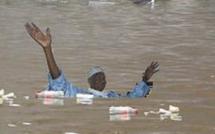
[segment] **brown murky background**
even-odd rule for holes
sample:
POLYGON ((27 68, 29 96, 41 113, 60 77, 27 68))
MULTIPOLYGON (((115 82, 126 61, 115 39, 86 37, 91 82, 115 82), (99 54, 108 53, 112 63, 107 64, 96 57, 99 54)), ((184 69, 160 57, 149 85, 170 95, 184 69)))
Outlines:
POLYGON ((8 92, 15 92, 16 96, 15 103, 22 105, 19 107, 10 107, 6 104, 0 105, 0 134, 63 134, 66 132, 75 132, 81 134, 178 134, 215 134, 215 94, 214 90, 215 84, 215 47, 214 43, 215 39, 215 0, 159 0, 155 2, 154 9, 150 5, 140 6, 134 5, 130 0, 115 0, 113 5, 94 5, 88 6, 88 0, 0 0, 0 88, 4 88, 8 92), (41 101, 34 98, 35 91, 45 88, 47 81, 47 67, 42 49, 27 34, 24 28, 24 23, 33 21, 43 29, 50 26, 53 37, 53 44, 54 52, 57 62, 66 74, 67 78, 78 86, 87 88, 86 73, 91 66, 97 65, 101 65, 106 71, 108 82, 107 89, 114 89, 120 92, 125 92, 131 89, 134 84, 141 79, 141 74, 152 60, 160 61, 160 72, 153 77, 154 83, 153 93, 146 99, 127 99, 113 100, 95 99, 93 105, 84 105, 76 104, 75 99, 68 99, 64 100, 64 105, 44 105, 41 101), (139 109, 139 113, 127 121, 110 121, 108 108, 113 105, 115 106, 126 105, 131 106, 139 109), (167 109, 170 104, 180 107, 180 114, 184 119, 181 121, 173 121, 168 119, 161 121, 158 115, 154 115, 144 116, 144 112, 152 110, 156 111, 160 108, 167 109), (33 123, 29 126, 21 125, 23 121, 33 123), (17 127, 9 127, 8 124, 15 124, 17 127), (30 96, 29 100, 24 99, 24 96, 30 96))

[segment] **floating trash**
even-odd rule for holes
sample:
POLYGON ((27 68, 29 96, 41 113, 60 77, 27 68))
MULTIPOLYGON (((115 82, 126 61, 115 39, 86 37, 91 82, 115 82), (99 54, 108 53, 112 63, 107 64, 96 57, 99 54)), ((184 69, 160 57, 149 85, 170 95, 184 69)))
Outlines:
POLYGON ((63 134, 77 134, 79 133, 70 132, 66 132, 63 134))
POLYGON ((29 126, 33 123, 26 122, 22 122, 22 125, 29 126))
POLYGON ((0 92, 0 104, 3 104, 4 101, 8 103, 9 105, 13 104, 13 101, 15 97, 16 99, 16 95, 12 92, 11 92, 7 94, 5 94, 5 90, 3 89, 1 89, 0 92))
POLYGON ((170 115, 170 119, 176 121, 182 121, 182 116, 179 115, 179 113, 173 113, 170 115))
POLYGON ((150 114, 159 114, 159 111, 149 111, 150 114))
POLYGON ((31 98, 28 96, 24 96, 24 99, 29 100, 31 98))
POLYGON ((170 116, 172 112, 168 110, 166 110, 162 108, 160 108, 159 111, 160 114, 164 114, 169 116, 169 114, 170 116))
POLYGON ((18 104, 9 103, 9 106, 12 107, 20 107, 22 105, 18 104))
POLYGON ((37 92, 36 94, 36 98, 64 98, 64 92, 62 91, 50 91, 44 90, 46 91, 37 92))
POLYGON ((87 105, 93 104, 93 101, 94 95, 88 94, 76 94, 76 103, 79 104, 89 104, 87 105))
POLYGON ((43 104, 46 105, 54 105, 63 106, 64 104, 64 99, 50 98, 42 98, 43 104))
POLYGON ((131 119, 131 116, 133 116, 137 115, 138 111, 138 109, 127 106, 113 106, 109 107, 109 114, 110 114, 109 118, 110 116, 109 120, 112 121, 126 121, 131 119))
POLYGON ((131 113, 137 114, 138 111, 139 110, 128 106, 111 106, 109 109, 109 114, 123 114, 124 112, 124 114, 128 113, 133 114, 131 113))
POLYGON ((169 111, 174 112, 179 112, 180 111, 178 107, 171 105, 169 105, 169 111))
POLYGON ((16 125, 14 124, 8 124, 8 127, 16 127, 16 125))
POLYGON ((164 114, 160 114, 160 120, 164 120, 169 118, 169 115, 164 114))
POLYGON ((112 121, 126 121, 131 119, 131 117, 129 113, 125 113, 121 114, 112 114, 108 117, 110 117, 109 120, 112 121))
POLYGON ((144 112, 144 115, 147 116, 150 114, 159 114, 160 116, 160 120, 163 120, 168 119, 176 121, 182 121, 182 116, 179 115, 179 111, 180 111, 179 107, 173 106, 174 105, 169 105, 169 110, 168 110, 161 108, 160 107, 159 111, 154 111, 144 112))
POLYGON ((147 116, 149 115, 149 112, 144 112, 144 115, 147 116))
POLYGON ((4 100, 10 100, 16 98, 15 94, 13 92, 6 94, 5 95, 5 91, 6 90, 2 89, 0 91, 0 97, 4 100))
POLYGON ((103 6, 111 6, 116 4, 114 2, 102 1, 89 1, 88 6, 96 7, 103 6))
POLYGON ((109 119, 111 121, 126 121, 131 120, 131 117, 137 115, 137 113, 122 113, 120 114, 110 114, 109 119))
POLYGON ((15 94, 12 92, 4 95, 3 94, 3 99, 7 100, 11 98, 16 98, 15 94))
POLYGON ((0 97, 2 97, 3 96, 5 91, 3 90, 5 89, 1 89, 0 92, 0 97))

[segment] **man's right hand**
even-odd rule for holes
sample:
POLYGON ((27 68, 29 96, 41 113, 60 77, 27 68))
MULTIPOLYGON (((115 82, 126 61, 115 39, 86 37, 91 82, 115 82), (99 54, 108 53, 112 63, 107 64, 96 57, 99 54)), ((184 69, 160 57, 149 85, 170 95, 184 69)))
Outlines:
POLYGON ((159 71, 159 63, 157 62, 152 62, 146 69, 144 73, 143 72, 142 80, 146 82, 148 82, 148 81, 153 75, 154 74, 159 71))
POLYGON ((52 52, 51 45, 52 40, 49 28, 46 29, 46 33, 43 33, 34 23, 28 24, 30 23, 26 23, 25 26, 26 29, 29 35, 41 46, 42 46, 43 49, 46 57, 47 63, 49 70, 50 73, 53 79, 58 78, 60 75, 61 74, 59 69, 55 61, 54 56, 52 52))
POLYGON ((38 44, 44 48, 50 47, 51 45, 52 40, 50 32, 50 29, 48 28, 46 29, 46 33, 44 34, 34 23, 28 24, 30 23, 26 23, 25 26, 26 29, 28 33, 38 44))

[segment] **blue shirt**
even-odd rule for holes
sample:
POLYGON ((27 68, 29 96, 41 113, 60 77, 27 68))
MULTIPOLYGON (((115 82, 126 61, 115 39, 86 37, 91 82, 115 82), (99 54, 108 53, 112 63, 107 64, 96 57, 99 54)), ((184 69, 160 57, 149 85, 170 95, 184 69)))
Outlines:
POLYGON ((50 74, 48 76, 48 90, 53 91, 63 91, 65 97, 75 97, 77 93, 93 94, 95 97, 108 98, 112 98, 127 97, 132 98, 145 97, 150 91, 150 89, 148 85, 143 81, 141 81, 135 85, 132 90, 124 94, 120 94, 114 91, 99 91, 92 89, 85 89, 74 86, 72 82, 71 84, 65 77, 63 72, 61 72, 61 74, 58 78, 54 79, 53 80, 50 74))

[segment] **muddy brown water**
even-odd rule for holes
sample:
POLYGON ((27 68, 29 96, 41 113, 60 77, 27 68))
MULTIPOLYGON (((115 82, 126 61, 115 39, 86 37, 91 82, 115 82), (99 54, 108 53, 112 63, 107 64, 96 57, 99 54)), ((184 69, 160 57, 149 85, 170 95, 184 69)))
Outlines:
POLYGON ((73 132, 81 134, 207 134, 215 134, 215 94, 214 90, 215 84, 215 47, 214 43, 215 39, 215 0, 156 0, 154 7, 147 5, 134 5, 130 0, 111 1, 115 3, 104 5, 88 5, 88 0, 16 0, 0 0, 0 7, 0 88, 4 88, 7 92, 14 92, 17 97, 13 102, 22 105, 19 107, 9 107, 7 103, 0 105, 0 134, 63 134, 66 132, 73 132), (44 88, 47 83, 47 67, 42 50, 27 34, 24 28, 24 23, 33 21, 43 29, 50 26, 53 37, 53 44, 54 52, 57 62, 66 75, 67 78, 78 86, 87 88, 86 73, 91 66, 98 65, 102 66, 106 71, 108 81, 106 90, 110 89, 114 89, 119 92, 125 92, 131 89, 134 84, 141 79, 141 74, 150 62, 154 60, 160 62, 160 72, 153 77, 154 85, 153 91, 148 98, 134 99, 113 99, 109 100, 101 99, 95 99, 93 105, 84 105, 76 104, 75 99, 66 99, 55 105, 44 105, 42 101, 35 99, 34 95, 36 91, 44 88), (120 120, 111 121, 108 110, 110 106, 131 106, 139 109, 138 114, 125 121, 120 120), (179 106, 182 121, 175 121, 168 119, 164 120, 160 120, 159 115, 152 115, 145 116, 143 113, 151 110, 156 111, 160 108, 168 109, 169 105, 179 106), (31 123, 30 125, 22 125, 23 121, 31 123), (30 100, 26 100, 24 96, 30 96, 30 100), (16 124, 14 128, 7 124, 16 124))

